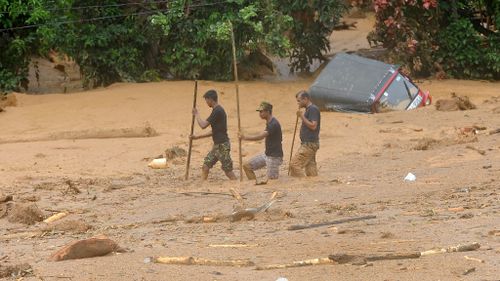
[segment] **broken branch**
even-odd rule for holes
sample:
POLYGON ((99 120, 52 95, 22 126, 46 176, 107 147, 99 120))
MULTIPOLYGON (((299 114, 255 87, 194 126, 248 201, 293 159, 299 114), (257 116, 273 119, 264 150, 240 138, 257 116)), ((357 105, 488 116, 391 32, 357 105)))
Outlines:
POLYGON ((273 199, 267 203, 259 207, 255 208, 247 208, 243 210, 233 212, 229 217, 230 221, 233 222, 242 220, 244 218, 252 219, 256 216, 255 215, 259 213, 264 212, 271 207, 271 205, 275 203, 277 201, 273 199))
POLYGON ((350 222, 366 220, 373 219, 377 217, 373 215, 369 215, 369 216, 356 217, 343 219, 327 222, 314 224, 304 225, 293 225, 288 228, 288 230, 298 230, 326 226, 350 222))
POLYGON ((486 261, 480 259, 466 256, 464 256, 465 259, 478 262, 483 263, 486 261))
POLYGON ((314 258, 316 259, 312 259, 297 261, 295 261, 291 263, 283 264, 274 264, 263 266, 258 266, 257 265, 256 270, 261 270, 280 269, 298 267, 317 265, 331 264, 335 264, 335 261, 334 261, 329 258, 314 258))
POLYGON ((207 246, 215 248, 239 248, 252 247, 259 246, 256 244, 210 244, 207 246))
POLYGON ((447 248, 434 249, 421 252, 421 256, 425 256, 428 255, 445 253, 458 252, 474 251, 480 248, 480 244, 476 242, 474 242, 470 244, 460 244, 456 246, 452 246, 447 248))

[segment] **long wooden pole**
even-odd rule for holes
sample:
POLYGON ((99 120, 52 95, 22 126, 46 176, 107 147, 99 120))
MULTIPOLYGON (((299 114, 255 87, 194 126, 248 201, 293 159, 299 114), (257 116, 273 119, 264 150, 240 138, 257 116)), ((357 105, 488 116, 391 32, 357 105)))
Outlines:
POLYGON ((298 125, 299 118, 297 115, 296 119, 294 132, 292 142, 290 154, 289 163, 288 175, 290 175, 291 169, 291 162, 293 154, 294 143, 296 138, 296 134, 298 125))
MULTIPOLYGON (((193 141, 191 137, 190 137, 189 141, 188 154, 186 166, 185 176, 185 180, 188 180, 189 176, 190 161, 191 159, 192 145, 193 141)), ((197 80, 195 80, 194 94, 193 101, 193 108, 196 108, 197 100, 197 80)), ((190 136, 192 136, 194 132, 194 129, 195 115, 192 115, 192 119, 190 132, 190 136)))
MULTIPOLYGON (((239 96, 238 77, 237 66, 236 53, 235 40, 233 26, 231 22, 230 21, 231 33, 232 44, 233 62, 233 70, 235 82, 236 93, 237 109, 238 129, 238 133, 242 132, 241 131, 240 107, 239 96)), ((239 163, 240 177, 240 181, 243 181, 242 154, 242 141, 243 140, 239 139, 239 163)))

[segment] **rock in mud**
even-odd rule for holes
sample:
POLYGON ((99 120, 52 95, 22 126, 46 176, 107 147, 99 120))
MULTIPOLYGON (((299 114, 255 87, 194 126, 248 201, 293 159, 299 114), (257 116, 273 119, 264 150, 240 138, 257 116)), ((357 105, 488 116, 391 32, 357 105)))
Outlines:
POLYGON ((44 218, 43 212, 38 208, 36 204, 17 204, 12 207, 12 209, 9 213, 8 218, 9 222, 16 223, 21 223, 25 224, 30 225, 34 224, 43 220, 44 218))
POLYGON ((476 109, 476 107, 471 101, 470 103, 469 97, 465 96, 458 96, 454 93, 451 94, 451 99, 442 99, 437 101, 436 104, 436 109, 439 111, 450 111, 467 110, 476 109))
POLYGON ((72 233, 84 233, 89 230, 92 229, 92 226, 80 220, 64 220, 59 222, 49 225, 44 228, 44 231, 60 231, 72 233))
POLYGON ((60 261, 72 259, 79 259, 103 256, 113 252, 122 250, 117 243, 103 235, 101 235, 92 238, 76 241, 70 243, 65 246, 61 249, 51 255, 48 259, 50 261, 60 261))

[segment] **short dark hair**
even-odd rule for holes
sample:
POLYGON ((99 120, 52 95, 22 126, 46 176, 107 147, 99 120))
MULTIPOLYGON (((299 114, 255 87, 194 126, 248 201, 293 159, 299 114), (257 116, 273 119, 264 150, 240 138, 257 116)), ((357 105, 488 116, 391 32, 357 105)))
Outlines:
POLYGON ((218 101, 218 96, 216 91, 214 90, 210 90, 208 91, 202 96, 206 99, 210 99, 216 102, 218 101))
POLYGON ((296 94, 296 98, 304 98, 311 99, 309 93, 307 91, 303 90, 301 91, 300 91, 296 94))

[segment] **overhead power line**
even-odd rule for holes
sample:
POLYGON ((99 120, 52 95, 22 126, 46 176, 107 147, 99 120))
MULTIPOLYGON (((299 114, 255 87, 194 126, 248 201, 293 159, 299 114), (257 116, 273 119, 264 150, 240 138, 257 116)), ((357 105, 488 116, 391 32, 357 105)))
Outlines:
MULTIPOLYGON (((57 22, 38 24, 27 25, 0 29, 0 32, 19 30, 35 28, 43 26, 52 25, 56 25, 76 23, 89 22, 97 21, 101 20, 112 19, 127 17, 131 16, 150 15, 160 12, 167 12, 172 9, 159 9, 161 10, 148 11, 135 13, 115 15, 113 16, 106 16, 90 18, 82 19, 70 20, 57 22)), ((233 2, 231 1, 221 1, 219 2, 202 4, 192 5, 188 6, 189 9, 197 8, 201 7, 218 5, 233 2)))
MULTIPOLYGON (((139 2, 119 3, 113 4, 97 5, 79 6, 63 8, 59 7, 42 7, 40 8, 44 8, 48 11, 62 11, 75 10, 96 9, 102 8, 119 7, 132 6, 141 5, 145 5, 160 4, 169 2, 171 0, 162 0, 158 1, 151 1, 139 2)), ((7 14, 10 12, 3 11, 5 12, 0 12, 2 14, 7 14)))

